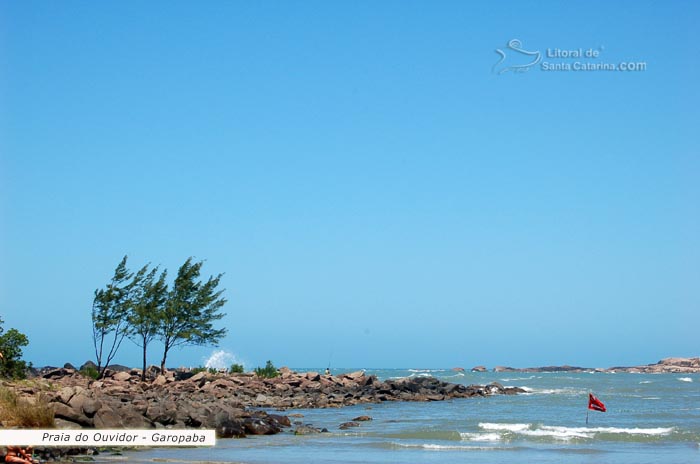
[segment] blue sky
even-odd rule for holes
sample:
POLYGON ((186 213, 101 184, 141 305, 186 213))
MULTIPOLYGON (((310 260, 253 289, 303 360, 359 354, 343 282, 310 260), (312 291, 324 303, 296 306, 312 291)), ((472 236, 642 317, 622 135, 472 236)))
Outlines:
MULTIPOLYGON (((694 2, 310 2, 3 2, 0 12, 0 316, 31 338, 25 357, 36 365, 80 363, 92 357, 90 306, 94 289, 105 285, 124 253, 134 268, 149 262, 174 271, 189 256, 206 259, 205 274, 225 273, 227 338, 219 346, 252 367, 273 359, 276 365, 382 367, 572 364, 598 366, 654 362, 664 356, 698 356, 697 329, 700 318, 700 157, 698 147, 698 4, 694 2), (642 62, 644 71, 544 71, 537 65, 522 73, 491 71, 509 40, 519 38, 525 51, 598 49, 597 63, 642 62)), ((182 349, 171 354, 171 365, 201 365, 213 347, 182 349)), ((126 342, 115 362, 138 365, 137 348, 126 342)), ((161 347, 155 344, 149 362, 158 363, 161 347)))

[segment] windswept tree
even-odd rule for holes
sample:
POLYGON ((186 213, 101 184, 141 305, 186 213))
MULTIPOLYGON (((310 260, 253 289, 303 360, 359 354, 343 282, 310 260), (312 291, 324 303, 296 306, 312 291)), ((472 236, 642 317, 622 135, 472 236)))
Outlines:
POLYGON ((0 317, 0 377, 19 378, 25 378, 28 367, 26 362, 21 359, 22 355, 22 347, 29 345, 26 335, 11 327, 6 333, 2 327, 3 321, 0 317))
POLYGON ((161 371, 165 372, 167 356, 172 347, 190 345, 216 345, 226 333, 226 328, 216 329, 213 324, 226 315, 220 311, 226 302, 222 295, 224 290, 217 290, 222 274, 211 276, 205 283, 199 280, 202 265, 203 261, 193 262, 191 256, 179 269, 171 290, 168 295, 168 300, 165 306, 159 326, 159 337, 164 345, 164 349, 161 365, 161 371))
POLYGON ((141 378, 143 382, 146 378, 147 350, 149 343, 156 338, 163 316, 168 299, 167 271, 163 270, 157 280, 158 266, 147 273, 138 286, 134 288, 128 318, 128 336, 134 343, 142 348, 142 369, 141 378))
POLYGON ((98 378, 102 378, 107 367, 114 358, 124 338, 128 332, 128 315, 132 303, 131 299, 132 293, 140 284, 148 270, 146 265, 135 274, 129 271, 126 266, 128 256, 124 257, 116 268, 110 283, 103 289, 95 290, 92 308, 93 339, 98 371, 98 378))

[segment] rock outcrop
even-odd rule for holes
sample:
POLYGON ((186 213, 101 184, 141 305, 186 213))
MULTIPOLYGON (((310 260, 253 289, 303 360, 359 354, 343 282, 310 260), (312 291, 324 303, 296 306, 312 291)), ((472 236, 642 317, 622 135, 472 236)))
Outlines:
MULTIPOLYGON (((360 371, 333 376, 314 372, 300 373, 281 368, 281 375, 271 379, 260 378, 253 374, 214 374, 202 372, 189 376, 180 376, 171 371, 164 374, 152 372, 155 376, 149 383, 140 381, 140 370, 108 370, 106 376, 98 381, 89 380, 74 369, 64 367, 45 370, 42 377, 34 381, 31 387, 23 386, 20 392, 22 396, 34 396, 40 392, 54 411, 57 424, 60 428, 214 428, 222 438, 278 433, 285 428, 293 425, 286 415, 270 414, 265 410, 283 410, 295 408, 323 408, 389 401, 439 401, 448 399, 524 392, 517 388, 507 388, 495 383, 486 386, 453 384, 429 377, 381 381, 360 371)), ((367 416, 360 416, 354 422, 372 419, 367 416)), ((297 433, 308 433, 308 429, 297 427, 297 433)))
MULTIPOLYGON (((502 366, 497 366, 492 370, 495 372, 512 372, 527 373, 550 372, 567 372, 571 373, 592 372, 618 372, 641 373, 700 373, 700 357, 687 358, 671 357, 660 360, 658 363, 636 366, 619 366, 607 368, 596 368, 572 366, 567 365, 559 366, 549 366, 537 367, 517 368, 502 366)), ((483 366, 471 370, 474 371, 483 366)))

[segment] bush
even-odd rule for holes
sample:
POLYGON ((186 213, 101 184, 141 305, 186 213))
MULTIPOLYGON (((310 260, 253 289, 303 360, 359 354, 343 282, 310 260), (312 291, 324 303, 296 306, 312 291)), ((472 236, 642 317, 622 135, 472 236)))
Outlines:
POLYGON ((280 374, 277 369, 269 359, 264 368, 258 367, 254 369, 255 374, 259 377, 264 378, 272 378, 276 377, 280 374))
POLYGON ((29 367, 25 361, 21 360, 22 354, 22 347, 28 346, 28 338, 24 334, 13 328, 4 333, 3 325, 3 321, 0 317, 0 353, 4 354, 0 362, 0 377, 5 377, 9 378, 22 379, 26 378, 27 371, 29 367))
POLYGON ((197 374, 201 372, 206 372, 211 374, 215 374, 218 372, 216 368, 209 368, 201 366, 194 368, 191 371, 192 374, 197 374))
POLYGON ((0 418, 4 427, 37 428, 52 428, 55 426, 54 421, 54 413, 45 398, 40 393, 35 397, 34 401, 18 398, 15 392, 6 388, 0 388, 0 418))
POLYGON ((79 372, 84 376, 92 379, 95 380, 97 379, 99 375, 99 371, 94 367, 90 366, 87 366, 82 368, 79 372))
POLYGON ((244 369, 243 365, 239 364, 232 364, 229 370, 229 373, 233 374, 234 373, 244 373, 244 369))

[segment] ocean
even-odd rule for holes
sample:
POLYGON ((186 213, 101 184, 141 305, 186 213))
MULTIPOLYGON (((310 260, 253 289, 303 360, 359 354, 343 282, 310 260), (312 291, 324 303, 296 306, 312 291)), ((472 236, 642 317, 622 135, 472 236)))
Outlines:
MULTIPOLYGON (((289 410, 284 414, 303 414, 303 418, 291 418, 320 428, 326 428, 331 432, 316 435, 294 436, 290 429, 278 435, 221 440, 211 449, 153 449, 124 453, 131 462, 180 461, 302 464, 307 463, 401 463, 410 464, 462 462, 492 464, 505 462, 574 464, 605 463, 617 464, 700 463, 700 374, 562 373, 486 373, 454 372, 449 369, 367 369, 381 379, 431 375, 445 381, 467 384, 487 384, 495 381, 507 386, 522 386, 529 393, 512 396, 494 396, 424 403, 410 402, 393 402, 333 409, 289 410), (607 406, 607 413, 591 411, 586 424, 588 392, 592 392, 607 406), (352 429, 340 430, 339 425, 361 415, 367 415, 373 418, 352 429)), ((333 370, 334 375, 353 370, 333 370)))

